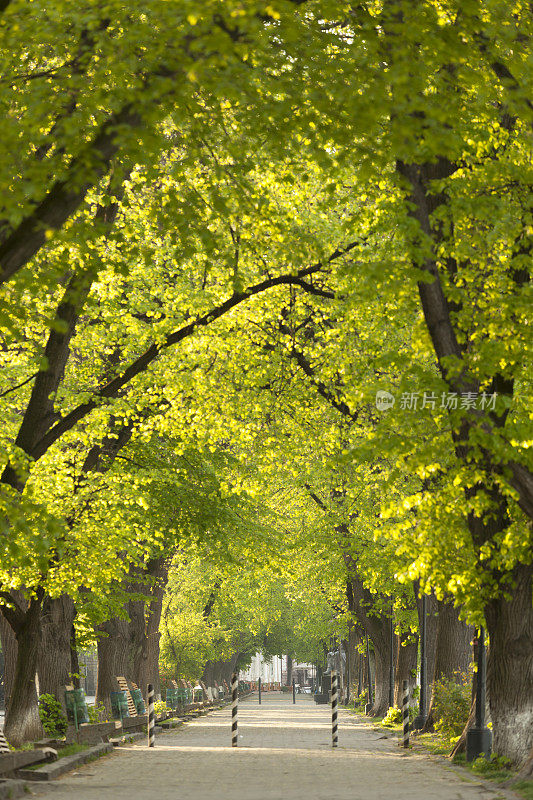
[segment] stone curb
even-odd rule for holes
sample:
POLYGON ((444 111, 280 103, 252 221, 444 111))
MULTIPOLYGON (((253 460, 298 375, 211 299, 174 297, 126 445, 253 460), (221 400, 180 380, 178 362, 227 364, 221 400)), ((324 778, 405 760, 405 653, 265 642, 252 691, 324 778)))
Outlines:
POLYGON ((101 743, 79 753, 61 758, 57 761, 35 770, 20 770, 19 774, 22 779, 28 781, 50 781, 56 778, 78 766, 100 757, 113 751, 113 745, 109 743, 101 743))
POLYGON ((13 779, 0 779, 0 800, 13 800, 11 799, 25 796, 27 797, 30 790, 28 785, 25 781, 13 779))

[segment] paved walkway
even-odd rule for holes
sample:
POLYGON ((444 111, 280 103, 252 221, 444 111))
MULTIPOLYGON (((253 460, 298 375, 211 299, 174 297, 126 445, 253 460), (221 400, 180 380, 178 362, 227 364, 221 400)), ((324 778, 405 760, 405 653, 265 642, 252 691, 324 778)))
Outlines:
POLYGON ((238 748, 230 748, 230 708, 202 717, 174 732, 156 737, 156 747, 150 750, 143 744, 131 745, 63 777, 47 790, 55 800, 217 800, 494 800, 502 793, 485 788, 475 781, 458 776, 454 771, 412 751, 406 753, 391 740, 383 739, 366 724, 344 711, 340 711, 339 748, 331 750, 330 707, 315 705, 311 697, 298 694, 296 706, 292 704, 290 696, 264 693, 261 707, 255 695, 240 703, 238 748))

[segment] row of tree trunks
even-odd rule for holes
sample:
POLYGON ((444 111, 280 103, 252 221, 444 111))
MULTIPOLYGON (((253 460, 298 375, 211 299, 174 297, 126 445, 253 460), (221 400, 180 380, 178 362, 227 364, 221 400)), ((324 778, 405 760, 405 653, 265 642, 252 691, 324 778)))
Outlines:
MULTIPOLYGON (((0 622, 0 632, 5 660, 6 718, 5 735, 12 744, 19 744, 26 740, 26 727, 30 738, 38 738, 42 732, 38 716, 37 693, 35 678, 37 673, 39 694, 51 693, 64 705, 63 686, 71 681, 72 665, 71 636, 76 611, 71 597, 64 595, 58 598, 45 597, 40 605, 35 599, 30 624, 23 625, 16 635, 10 625, 1 615, 0 622), (20 691, 14 686, 17 670, 26 692, 27 698, 15 697, 15 692, 20 691), (19 707, 24 709, 23 716, 14 721, 14 715, 19 714, 19 707), (19 658, 19 652, 29 654, 29 661, 24 657, 19 658), (35 672, 30 676, 30 670, 35 662, 35 672)), ((30 608, 19 591, 16 599, 27 615, 30 608)))
POLYGON ((98 650, 97 702, 102 703, 110 712, 110 693, 119 689, 116 679, 118 675, 134 682, 144 691, 147 684, 152 682, 156 694, 160 697, 159 654, 159 627, 162 611, 163 597, 168 576, 168 564, 165 557, 149 560, 141 573, 137 570, 131 573, 130 580, 124 587, 127 591, 142 594, 149 598, 148 602, 142 599, 128 601, 124 607, 124 617, 116 617, 97 626, 98 650))
POLYGON ((203 682, 208 686, 213 686, 216 684, 222 685, 226 681, 230 685, 232 673, 233 673, 238 659, 239 653, 237 652, 232 655, 230 659, 223 660, 209 661, 205 665, 202 677, 203 682))
POLYGON ((355 561, 349 556, 344 556, 350 571, 350 576, 347 586, 347 593, 349 609, 355 619, 372 641, 374 649, 375 661, 375 690, 373 706, 370 713, 374 716, 385 716, 389 703, 391 644, 390 637, 390 617, 368 612, 375 607, 376 597, 371 594, 357 575, 355 561))
MULTIPOLYGON (((31 604, 31 613, 22 593, 18 591, 17 600, 26 617, 15 633, 5 617, 0 615, 0 632, 5 662, 4 680, 6 712, 5 735, 12 744, 17 746, 28 740, 40 738, 42 734, 38 713, 36 676, 37 674, 40 694, 51 693, 64 705, 63 687, 67 684, 79 685, 77 656, 73 639, 73 627, 76 611, 73 599, 66 595, 55 598, 34 599, 31 604)), ((132 601, 126 605, 131 619, 115 619, 98 626, 101 637, 98 641, 98 698, 110 712, 110 692, 117 689, 116 675, 125 675, 142 687, 152 681, 160 694, 158 663, 159 655, 159 627, 167 568, 163 558, 148 563, 145 573, 153 582, 149 585, 138 585, 135 590, 150 594, 152 599, 146 611, 144 601, 132 601)))
MULTIPOLYGON (((426 654, 428 683, 431 687, 435 672, 435 664, 437 644, 438 614, 438 602, 433 592, 426 596, 426 654)), ((420 590, 419 581, 415 581, 413 585, 416 602, 418 618, 418 624, 419 632, 422 628, 423 604, 423 599, 420 590)))
POLYGON ((473 657, 472 648, 472 642, 474 635, 474 628, 459 619, 460 609, 454 606, 452 599, 437 601, 437 631, 433 674, 428 670, 428 676, 431 676, 431 687, 430 701, 426 723, 423 730, 428 731, 433 729, 435 722, 435 683, 441 680, 454 681, 461 684, 467 675, 473 657))
MULTIPOLYGON (((433 595, 426 597, 426 648, 428 689, 431 696, 427 728, 430 729, 433 723, 434 695, 433 686, 436 679, 462 680, 472 659, 471 643, 474 632, 472 627, 459 620, 459 609, 455 608, 451 600, 438 600, 433 595)), ((361 627, 373 642, 375 670, 375 695, 371 714, 377 716, 385 714, 389 703, 390 679, 390 617, 367 614, 375 599, 354 574, 352 563, 352 574, 347 594, 351 612, 361 627)), ((394 656, 395 670, 394 703, 399 707, 401 703, 401 690, 404 680, 408 680, 411 690, 415 687, 418 655, 418 637, 403 635, 394 639, 395 652, 394 656)), ((417 597, 417 607, 421 623, 422 605, 421 598, 417 597)), ((357 646, 362 642, 359 635, 357 646)), ((419 593, 415 585, 415 596, 419 593)))

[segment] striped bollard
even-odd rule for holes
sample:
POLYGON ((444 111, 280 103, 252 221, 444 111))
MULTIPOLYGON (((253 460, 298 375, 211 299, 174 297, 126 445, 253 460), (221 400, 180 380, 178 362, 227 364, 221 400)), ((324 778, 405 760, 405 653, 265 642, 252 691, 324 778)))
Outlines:
POLYGON ((148 747, 155 747, 155 723, 154 700, 154 688, 152 684, 148 684, 147 691, 148 715, 148 747))
POLYGON ((337 675, 336 671, 332 670, 331 675, 331 691, 332 713, 332 746, 333 748, 337 747, 338 741, 337 707, 338 700, 337 689, 337 675))
POLYGON ((408 749, 409 745, 409 695, 408 682, 404 679, 403 684, 402 716, 403 718, 403 747, 408 749))
POLYGON ((262 690, 262 682, 260 677, 259 676, 258 683, 258 703, 261 704, 262 700, 261 694, 262 690))
POLYGON ((237 673, 233 673, 231 682, 232 698, 232 747, 238 747, 238 682, 237 673))

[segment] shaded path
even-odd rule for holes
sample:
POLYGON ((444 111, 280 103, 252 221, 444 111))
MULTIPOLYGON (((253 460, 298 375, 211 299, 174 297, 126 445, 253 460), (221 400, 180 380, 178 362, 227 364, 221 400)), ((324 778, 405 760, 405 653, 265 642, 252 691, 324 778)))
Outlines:
POLYGON ((350 714, 340 711, 339 746, 336 751, 331 750, 330 711, 329 706, 316 706, 311 697, 300 694, 294 706, 290 696, 264 693, 262 706, 258 705, 256 695, 241 703, 239 718, 239 748, 230 748, 230 709, 226 708, 190 723, 180 730, 157 737, 154 750, 140 744, 126 747, 61 779, 45 791, 58 800, 203 800, 211 799, 232 800, 495 800, 501 793, 460 777, 453 771, 413 752, 406 753, 390 740, 384 740, 350 714))

